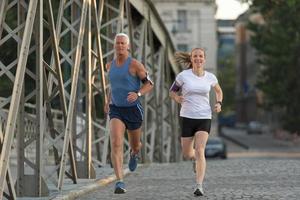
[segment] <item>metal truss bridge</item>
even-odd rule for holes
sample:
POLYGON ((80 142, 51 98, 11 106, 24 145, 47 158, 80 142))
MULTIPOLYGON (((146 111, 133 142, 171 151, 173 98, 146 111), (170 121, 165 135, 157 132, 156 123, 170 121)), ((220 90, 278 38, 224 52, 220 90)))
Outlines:
MULTIPOLYGON (((113 58, 113 40, 116 33, 125 32, 131 37, 131 55, 144 63, 155 83, 155 89, 142 100, 145 110, 143 129, 143 137, 142 162, 172 162, 180 159, 178 137, 178 107, 168 98, 168 90, 175 75, 180 70, 173 60, 174 48, 171 40, 158 14, 150 0, 15 0, 0 0, 0 7, 0 192, 0 199, 16 199, 16 197, 40 197, 49 195, 49 188, 54 188, 58 191, 62 189, 66 181, 76 183, 79 178, 91 179, 95 178, 95 168, 109 164, 109 137, 108 120, 103 111, 103 104, 107 101, 106 94, 108 86, 106 72, 104 68, 105 63, 113 58)), ((125 141, 124 155, 127 160, 129 153, 128 142, 125 141)))

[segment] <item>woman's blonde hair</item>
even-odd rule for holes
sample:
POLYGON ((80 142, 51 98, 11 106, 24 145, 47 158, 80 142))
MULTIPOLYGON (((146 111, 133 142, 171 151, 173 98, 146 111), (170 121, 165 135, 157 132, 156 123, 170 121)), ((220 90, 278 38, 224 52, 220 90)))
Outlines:
POLYGON ((204 52, 204 56, 206 56, 205 50, 202 48, 194 48, 190 51, 192 52, 176 52, 175 55, 175 61, 179 64, 185 65, 183 66, 187 68, 187 69, 192 68, 191 56, 193 51, 196 50, 202 50, 204 52))

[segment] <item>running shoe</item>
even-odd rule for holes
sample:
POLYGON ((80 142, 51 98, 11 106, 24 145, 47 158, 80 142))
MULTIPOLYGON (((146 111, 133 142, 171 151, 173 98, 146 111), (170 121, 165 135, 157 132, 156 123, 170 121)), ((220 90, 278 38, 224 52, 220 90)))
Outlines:
POLYGON ((130 159, 128 164, 129 170, 133 172, 137 167, 138 159, 138 155, 136 154, 131 154, 130 152, 130 159))
POLYGON ((124 182, 120 181, 118 181, 118 183, 117 181, 115 185, 115 189, 114 193, 117 194, 122 194, 126 192, 125 186, 124 182))
POLYGON ((194 190, 194 195, 197 196, 203 196, 204 194, 203 188, 201 187, 196 187, 195 192, 194 190))

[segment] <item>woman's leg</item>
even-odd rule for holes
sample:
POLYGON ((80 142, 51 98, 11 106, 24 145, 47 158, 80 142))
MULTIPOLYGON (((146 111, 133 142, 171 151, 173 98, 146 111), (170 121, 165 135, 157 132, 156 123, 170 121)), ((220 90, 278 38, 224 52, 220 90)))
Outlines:
POLYGON ((194 160, 195 158, 194 141, 194 137, 181 137, 181 143, 183 156, 187 159, 194 160))
POLYGON ((195 150, 196 168, 196 182, 201 185, 204 179, 206 166, 205 153, 205 147, 209 136, 207 132, 203 131, 197 131, 195 135, 195 150))

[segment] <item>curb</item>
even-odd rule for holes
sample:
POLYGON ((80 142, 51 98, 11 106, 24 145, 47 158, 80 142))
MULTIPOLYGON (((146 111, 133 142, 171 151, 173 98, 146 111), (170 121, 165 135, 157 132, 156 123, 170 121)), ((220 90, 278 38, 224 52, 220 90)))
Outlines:
MULTIPOLYGON (((85 186, 82 186, 78 188, 76 188, 70 191, 64 191, 69 193, 67 194, 62 194, 58 195, 54 198, 51 199, 54 200, 72 200, 87 193, 94 191, 100 188, 101 187, 105 186, 110 183, 116 180, 116 176, 115 175, 111 175, 106 178, 97 180, 94 182, 85 186)), ((124 177, 129 173, 129 169, 127 168, 125 168, 123 174, 124 172, 124 177)))

